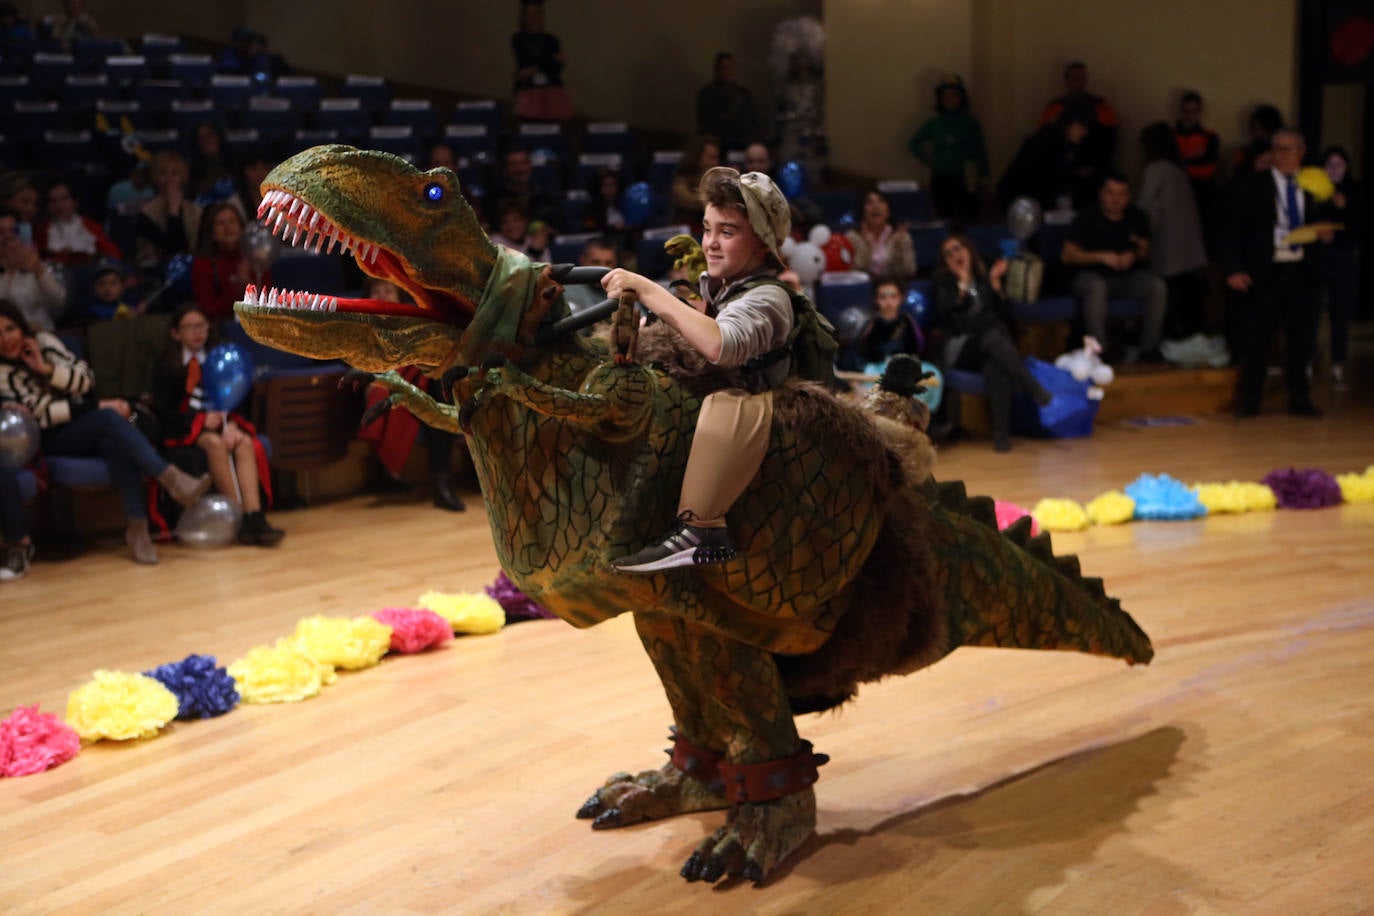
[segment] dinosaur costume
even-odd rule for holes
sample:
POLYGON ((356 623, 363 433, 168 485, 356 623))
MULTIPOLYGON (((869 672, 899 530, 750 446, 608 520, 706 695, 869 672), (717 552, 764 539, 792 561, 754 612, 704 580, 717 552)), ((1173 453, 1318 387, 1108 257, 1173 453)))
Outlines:
POLYGON ((280 235, 318 250, 342 247, 371 275, 390 279, 412 295, 415 305, 250 289, 236 309, 246 331, 260 341, 298 354, 347 361, 393 391, 390 399, 436 427, 466 430, 502 568, 526 594, 575 626, 586 627, 628 611, 664 686, 674 719, 672 758, 659 769, 613 775, 577 812, 601 829, 693 811, 729 808, 726 824, 701 843, 681 871, 690 880, 739 875, 760 882, 814 831, 816 767, 826 759, 798 736, 793 714, 831 708, 855 695, 858 683, 922 668, 961 646, 1075 649, 1145 663, 1153 656, 1148 637, 1095 580, 1080 577, 1076 558, 1054 558, 1047 535, 1030 538, 1028 519, 999 535, 990 498, 966 498, 961 484, 938 484, 929 477, 930 452, 911 386, 890 382, 864 410, 844 404, 814 384, 791 380, 776 390, 773 437, 761 471, 728 514, 741 556, 724 565, 641 576, 616 575, 609 562, 644 543, 672 519, 701 396, 731 383, 657 324, 637 338, 633 309, 621 302, 609 344, 574 333, 559 281, 583 281, 585 269, 551 268, 489 243, 447 169, 419 172, 398 157, 336 145, 306 150, 276 168, 265 180, 262 219, 280 235), (451 383, 455 405, 437 402, 388 369, 413 364, 451 383))

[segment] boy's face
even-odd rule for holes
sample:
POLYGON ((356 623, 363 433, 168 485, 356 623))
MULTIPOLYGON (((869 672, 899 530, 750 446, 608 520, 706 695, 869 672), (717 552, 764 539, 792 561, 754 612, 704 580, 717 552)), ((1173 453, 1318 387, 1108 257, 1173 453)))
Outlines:
POLYGON ((733 280, 762 266, 768 258, 768 248, 751 227, 744 211, 736 209, 724 209, 708 204, 703 221, 703 249, 706 257, 709 276, 714 279, 733 280))
POLYGON ((96 299, 101 302, 107 304, 117 303, 124 289, 123 279, 116 273, 111 271, 100 274, 93 282, 93 289, 96 299))
POLYGON ((523 240, 528 231, 528 220, 520 213, 516 211, 509 211, 502 216, 500 223, 500 232, 506 238, 513 241, 523 240))
POLYGON ((171 330, 173 339, 181 343, 184 348, 193 352, 203 349, 208 339, 209 324, 205 315, 198 311, 190 311, 183 316, 177 326, 171 330))
POLYGON ((892 321, 896 319, 900 311, 903 298, 901 289, 894 283, 883 283, 877 288, 875 296, 875 304, 878 315, 885 321, 892 321))

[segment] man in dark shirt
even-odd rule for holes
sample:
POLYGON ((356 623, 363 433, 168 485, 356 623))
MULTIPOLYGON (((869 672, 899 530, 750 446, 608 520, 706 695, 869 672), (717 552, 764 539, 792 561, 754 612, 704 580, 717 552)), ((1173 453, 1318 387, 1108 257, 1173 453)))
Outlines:
POLYGON ((1130 190, 1125 178, 1118 173, 1108 173, 1099 189, 1097 205, 1080 212, 1072 225, 1061 256, 1065 264, 1080 268, 1073 280, 1073 293, 1081 303, 1086 333, 1095 337, 1105 345, 1109 298, 1137 299, 1143 303, 1143 321, 1139 340, 1141 361, 1162 362, 1159 348, 1167 301, 1166 285, 1161 278, 1142 266, 1149 256, 1149 224, 1144 212, 1130 203, 1130 190))
POLYGON ((1101 97, 1087 92, 1088 72, 1085 64, 1075 60, 1066 66, 1063 73, 1065 93, 1047 104, 1042 111, 1039 122, 1042 127, 1049 124, 1076 122, 1086 125, 1087 131, 1074 167, 1077 178, 1089 187, 1093 187, 1114 167, 1116 156, 1118 123, 1116 114, 1110 104, 1101 97))
POLYGON ((741 150, 762 136, 757 112, 750 91, 735 80, 735 60, 729 52, 720 52, 715 57, 713 81, 702 87, 697 96, 697 121, 699 134, 718 137, 727 150, 741 150))
POLYGON ((511 149, 506 152, 503 162, 503 173, 499 184, 488 197, 494 204, 494 209, 487 212, 498 212, 505 204, 516 204, 525 210, 531 219, 557 226, 562 220, 557 200, 538 184, 533 172, 533 162, 529 152, 521 149, 511 149))

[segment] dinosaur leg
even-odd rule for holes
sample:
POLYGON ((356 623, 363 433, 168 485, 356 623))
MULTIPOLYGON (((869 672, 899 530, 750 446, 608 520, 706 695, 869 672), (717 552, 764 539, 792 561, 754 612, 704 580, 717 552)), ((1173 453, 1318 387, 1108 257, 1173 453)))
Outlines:
POLYGON ((656 666, 674 714, 680 763, 684 746, 721 762, 687 767, 699 776, 689 775, 672 762, 637 775, 616 774, 587 802, 579 816, 596 816, 595 826, 615 826, 692 811, 722 808, 734 803, 726 824, 705 840, 689 858, 681 873, 688 879, 714 881, 727 874, 760 881, 811 835, 815 828, 814 765, 809 745, 798 738, 778 669, 770 653, 715 635, 687 621, 659 614, 635 613, 636 626, 646 650, 656 666))

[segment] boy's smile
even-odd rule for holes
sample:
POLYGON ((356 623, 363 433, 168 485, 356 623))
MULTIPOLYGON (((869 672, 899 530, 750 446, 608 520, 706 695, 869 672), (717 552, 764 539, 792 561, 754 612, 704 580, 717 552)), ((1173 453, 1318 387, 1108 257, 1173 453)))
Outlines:
POLYGON ((712 205, 707 205, 703 221, 703 251, 706 257, 708 273, 711 278, 730 281, 751 272, 764 264, 768 256, 768 248, 752 228, 745 213, 735 209, 722 209, 712 205))

